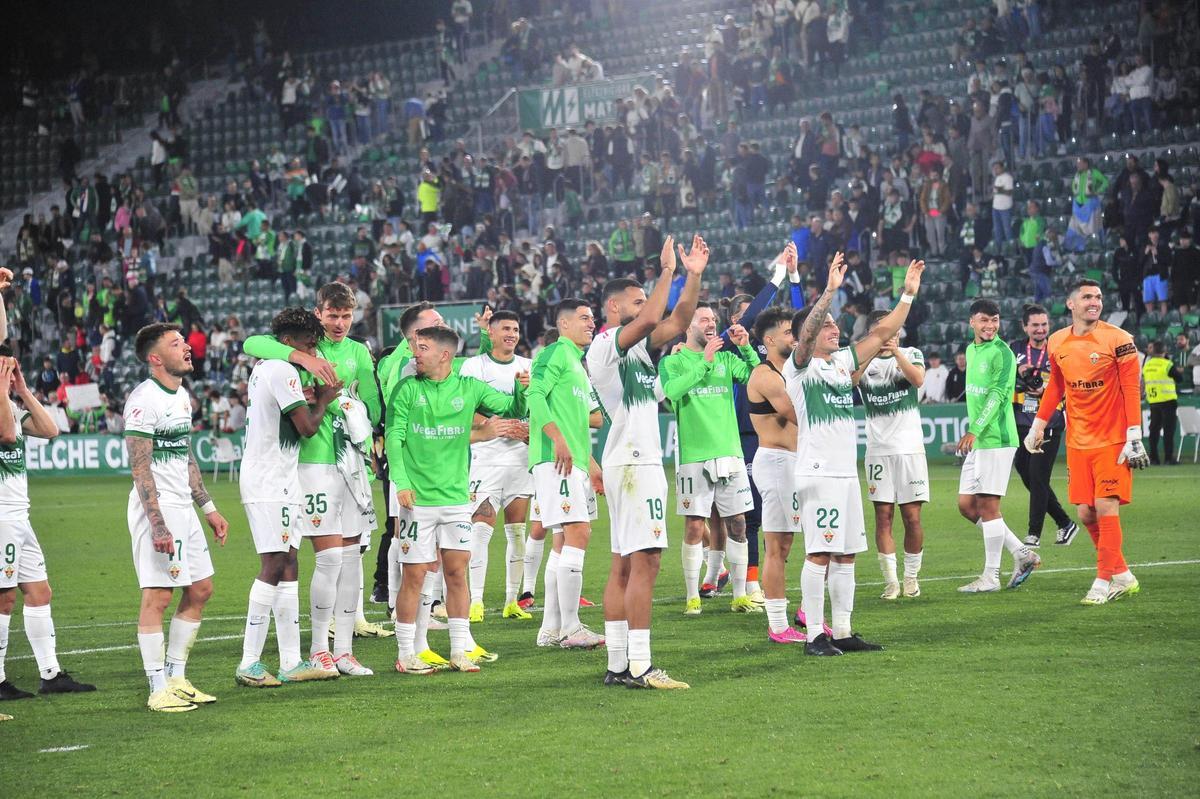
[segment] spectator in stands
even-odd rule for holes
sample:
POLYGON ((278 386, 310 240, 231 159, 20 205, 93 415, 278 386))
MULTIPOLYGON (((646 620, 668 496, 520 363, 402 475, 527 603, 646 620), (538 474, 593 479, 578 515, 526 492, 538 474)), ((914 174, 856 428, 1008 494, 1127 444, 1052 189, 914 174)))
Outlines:
MULTIPOLYGON (((960 349, 955 354, 954 366, 949 369, 946 375, 944 401, 949 402, 963 402, 966 390, 966 352, 960 349)), ((928 371, 926 381, 928 383, 928 371)))
POLYGON ((1157 312, 1162 315, 1167 314, 1169 293, 1171 282, 1172 252, 1168 242, 1162 237, 1158 226, 1150 226, 1147 235, 1148 241, 1142 249, 1141 261, 1143 285, 1143 300, 1147 309, 1153 311, 1157 302, 1157 312))
POLYGON ((997 147, 995 132, 995 119, 989 115, 985 103, 975 102, 973 106, 973 114, 967 139, 967 148, 973 195, 973 199, 978 203, 985 202, 989 197, 988 187, 989 183, 987 175, 988 164, 997 147))
POLYGON ((150 301, 145 289, 140 283, 136 272, 129 272, 124 276, 127 288, 123 298, 120 328, 120 334, 122 338, 130 338, 135 335, 138 330, 147 323, 150 310, 150 301))
POLYGON ((1034 249, 1045 234, 1046 226, 1046 221, 1042 213, 1041 205, 1038 201, 1030 199, 1026 204, 1026 214, 1021 224, 1018 239, 1023 256, 1023 264, 1026 269, 1030 266, 1034 249))
POLYGON ((1052 227, 1047 227, 1042 238, 1038 241, 1031 258, 1029 269, 1034 288, 1034 302, 1040 304, 1045 302, 1052 296, 1052 277, 1062 261, 1059 249, 1057 230, 1052 227))
POLYGON ((934 257, 941 257, 946 251, 947 245, 948 218, 951 208, 951 192, 947 184, 943 182, 940 172, 936 171, 925 181, 920 195, 919 204, 929 249, 929 254, 934 257))
POLYGON ((1113 277, 1117 284, 1121 308, 1127 313, 1133 313, 1139 320, 1144 312, 1142 297, 1142 275, 1140 255, 1130 246, 1126 236, 1122 233, 1118 238, 1118 247, 1114 250, 1112 262, 1113 277))
POLYGON ((1090 158, 1080 156, 1076 162, 1076 172, 1072 180, 1071 190, 1072 200, 1072 214, 1065 239, 1066 248, 1078 252, 1083 251, 1089 238, 1102 231, 1101 199, 1108 190, 1109 181, 1100 171, 1091 166, 1090 158))
POLYGON ((913 124, 910 112, 901 93, 897 92, 893 95, 892 116, 892 128, 896 139, 898 152, 906 152, 914 132, 913 124))
POLYGON ((1164 234, 1164 238, 1169 240, 1172 232, 1178 225, 1182 217, 1182 208, 1178 188, 1169 170, 1169 163, 1164 159, 1160 158, 1155 160, 1154 177, 1158 184, 1160 196, 1160 203, 1158 223, 1164 234))
POLYGON ((960 252, 964 257, 968 254, 978 245, 981 250, 985 248, 988 242, 984 231, 979 223, 978 214, 978 207, 973 203, 968 202, 965 206, 962 219, 958 231, 958 243, 960 247, 960 252))
POLYGON ((1191 230, 1184 228, 1178 231, 1178 246, 1173 249, 1171 272, 1171 295, 1173 305, 1183 314, 1189 313, 1200 301, 1200 250, 1194 243, 1191 230))
POLYGON ((941 403, 946 402, 946 387, 949 374, 949 369, 942 361, 940 353, 931 350, 925 353, 926 365, 924 384, 918 389, 918 399, 924 403, 941 403))
POLYGON ((1160 201, 1155 195, 1144 177, 1145 173, 1139 169, 1128 174, 1128 181, 1124 187, 1119 190, 1119 199, 1124 225, 1125 236, 1134 250, 1140 252, 1144 250, 1148 234, 1161 207, 1160 201))
MULTIPOLYGON (((915 222, 915 218, 911 211, 901 199, 899 191, 894 187, 888 189, 880 214, 877 233, 881 242, 880 251, 886 254, 894 252, 906 246, 915 222)), ((820 225, 820 217, 814 217, 819 229, 820 225)), ((811 235, 819 235, 819 231, 811 235)))
MULTIPOLYGON (((226 418, 223 432, 230 434, 240 432, 245 426, 247 414, 245 405, 238 393, 231 391, 228 397, 228 403, 229 409, 226 418)), ((246 356, 238 356, 243 359, 246 356)))
POLYGON ((1129 106, 1132 128, 1141 131, 1149 131, 1154 129, 1152 110, 1154 91, 1154 79, 1153 70, 1147 59, 1141 52, 1135 56, 1135 66, 1124 79, 1128 90, 1129 106))
POLYGON ((828 14, 826 18, 826 42, 823 58, 823 62, 827 60, 835 78, 840 77, 841 65, 845 62, 850 38, 851 24, 854 18, 850 13, 844 0, 831 0, 828 14))
POLYGON ((165 142, 157 129, 150 132, 151 146, 150 161, 153 185, 156 190, 160 188, 164 180, 167 162, 167 151, 165 142))

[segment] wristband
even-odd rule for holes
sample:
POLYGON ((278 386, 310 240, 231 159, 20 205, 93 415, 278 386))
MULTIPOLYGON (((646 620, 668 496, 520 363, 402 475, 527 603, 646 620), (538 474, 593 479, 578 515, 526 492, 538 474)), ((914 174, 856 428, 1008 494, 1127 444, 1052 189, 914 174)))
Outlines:
POLYGON ((772 264, 773 274, 770 281, 778 287, 782 285, 786 271, 785 265, 782 262, 776 261, 772 264))
POLYGON ((216 506, 214 501, 210 500, 202 505, 200 509, 203 514, 206 515, 216 512, 217 510, 216 506))
POLYGON ((800 283, 800 275, 798 269, 796 271, 788 273, 789 279, 791 283, 798 284, 800 283))
POLYGON ((1127 442, 1141 439, 1142 435, 1142 427, 1139 425, 1127 428, 1126 437, 1127 442))
POLYGON ((901 297, 899 301, 902 303, 911 304, 916 296, 912 294, 904 293, 901 297))

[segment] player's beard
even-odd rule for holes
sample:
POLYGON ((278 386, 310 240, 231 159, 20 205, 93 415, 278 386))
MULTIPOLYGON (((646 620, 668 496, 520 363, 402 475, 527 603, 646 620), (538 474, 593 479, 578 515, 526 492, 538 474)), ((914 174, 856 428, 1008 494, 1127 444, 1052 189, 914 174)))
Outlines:
POLYGON ((180 365, 176 367, 168 367, 166 370, 172 377, 185 377, 193 373, 194 369, 193 365, 191 361, 182 361, 180 365))
POLYGON ((636 319, 636 315, 622 315, 620 318, 620 325, 625 326, 630 324, 636 319))

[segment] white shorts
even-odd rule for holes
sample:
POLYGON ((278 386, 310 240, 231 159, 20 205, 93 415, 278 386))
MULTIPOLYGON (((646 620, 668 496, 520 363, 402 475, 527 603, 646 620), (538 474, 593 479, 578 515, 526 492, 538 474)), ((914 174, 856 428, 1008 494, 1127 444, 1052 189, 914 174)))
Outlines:
POLYGON ((296 525, 301 517, 302 506, 295 503, 265 502, 244 503, 245 511, 257 554, 276 553, 283 553, 300 547, 300 536, 296 529, 296 525))
POLYGON ((868 454, 865 463, 869 498, 872 502, 905 504, 916 502, 928 502, 930 497, 927 462, 925 454, 902 454, 872 455, 868 454))
POLYGON ((411 509, 400 507, 396 522, 394 547, 398 547, 398 560, 402 563, 430 563, 436 561, 439 549, 463 550, 470 551, 473 543, 472 511, 469 505, 435 507, 431 506, 415 506, 411 509))
POLYGON ((533 491, 533 481, 527 465, 512 465, 492 466, 478 463, 473 459, 469 477, 470 502, 474 510, 485 501, 490 502, 494 512, 506 507, 515 499, 532 497, 533 491))
POLYGON ((761 531, 776 533, 795 533, 801 531, 801 519, 799 499, 795 489, 795 453, 786 450, 758 447, 751 466, 751 477, 762 499, 761 512, 761 531))
POLYGON ((212 576, 214 572, 208 546, 199 517, 191 506, 160 505, 167 528, 174 537, 175 552, 171 555, 154 551, 150 523, 136 494, 131 493, 127 513, 135 568, 140 588, 168 588, 185 587, 212 576))
POLYGON ((623 557, 638 551, 653 549, 665 549, 668 545, 665 509, 667 503, 668 489, 664 469, 658 465, 623 465, 603 468, 603 481, 609 512, 611 551, 623 557))
POLYGON ((744 467, 736 471, 725 480, 713 482, 705 472, 703 463, 698 462, 679 465, 677 473, 677 514, 686 516, 709 517, 715 503, 720 517, 728 518, 751 511, 753 507, 753 498, 748 475, 744 467))
POLYGON ((0 589, 11 589, 23 583, 35 583, 47 580, 44 554, 28 519, 20 520, 0 521, 0 589))
POLYGON ((866 551, 868 547, 860 487, 857 477, 817 477, 809 475, 796 475, 796 489, 800 505, 801 523, 804 532, 806 554, 827 553, 849 555, 866 551))
POLYGON ((962 465, 959 486, 959 495, 971 495, 980 494, 1002 496, 1006 494, 1016 450, 1015 446, 1006 448, 973 449, 968 453, 962 465))
POLYGON ((346 522, 351 520, 343 519, 343 506, 347 504, 357 512, 356 507, 348 494, 344 479, 335 465, 301 463, 298 467, 302 496, 301 516, 297 527, 302 537, 354 534, 346 532, 346 522))
POLYGON ((345 497, 342 515, 343 523, 343 537, 349 537, 360 536, 359 546, 366 549, 370 548, 372 532, 378 528, 376 512, 373 503, 365 510, 360 509, 348 492, 345 497))
POLYGON ((561 528, 564 524, 589 522, 597 516, 597 504, 595 494, 591 488, 588 472, 574 465, 570 474, 565 478, 559 474, 555 463, 547 462, 535 465, 532 470, 536 514, 545 529, 561 528))

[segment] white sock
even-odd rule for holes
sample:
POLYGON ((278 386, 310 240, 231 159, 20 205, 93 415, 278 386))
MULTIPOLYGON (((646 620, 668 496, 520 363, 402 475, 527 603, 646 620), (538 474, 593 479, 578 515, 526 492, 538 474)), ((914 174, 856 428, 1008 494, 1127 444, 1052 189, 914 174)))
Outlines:
POLYGON ((288 581, 278 583, 273 607, 277 640, 279 652, 279 667, 284 671, 295 667, 301 660, 301 644, 299 620, 298 581, 288 581))
POLYGON ((278 590, 277 586, 268 584, 257 579, 252 584, 249 595, 248 610, 243 643, 243 655, 238 669, 246 669, 261 659, 266 640, 269 632, 271 615, 277 596, 278 590))
POLYGON ((541 562, 546 541, 544 538, 539 540, 528 538, 525 543, 525 555, 523 567, 523 577, 522 581, 523 591, 532 594, 536 594, 537 576, 541 566, 541 562))
POLYGON ((410 623, 405 623, 397 622, 395 625, 396 638, 398 650, 398 659, 402 660, 414 655, 414 645, 415 625, 410 623))
POLYGON ((361 623, 365 624, 367 621, 364 610, 364 591, 365 587, 364 582, 364 569, 361 560, 366 551, 360 548, 359 558, 360 562, 357 571, 359 576, 356 615, 356 624, 361 623))
POLYGON ((831 626, 834 639, 848 638, 852 633, 851 622, 855 591, 855 563, 833 563, 829 566, 828 588, 831 607, 831 626))
POLYGON ((164 635, 161 630, 155 633, 138 633, 138 642, 143 662, 144 672, 148 678, 151 694, 167 688, 164 660, 164 635))
POLYGON ((628 633, 628 645, 629 667, 631 675, 636 677, 644 675, 650 668, 652 663, 650 637, 650 629, 630 629, 628 633))
POLYGON ((984 539, 985 557, 984 576, 996 581, 999 579, 1002 552, 1004 548, 1004 536, 1006 529, 1002 518, 989 521, 983 521, 980 525, 984 539))
POLYGON ((1127 584, 1133 581, 1134 577, 1131 571, 1127 568, 1124 572, 1116 573, 1112 576, 1112 581, 1127 584))
POLYGON ((388 568, 388 607, 394 609, 396 605, 396 601, 402 580, 402 567, 399 558, 400 553, 399 546, 394 540, 389 547, 387 558, 388 568))
POLYGON ((451 657, 462 656, 469 650, 468 643, 470 636, 468 619, 464 618, 456 618, 450 617, 448 622, 450 641, 450 653, 451 657))
POLYGON ((5 663, 9 638, 9 631, 11 623, 11 615, 4 614, 0 614, 0 682, 6 681, 5 663))
MULTIPOLYGON (((1004 547, 1016 560, 1025 557, 1029 550, 1019 538, 1004 523, 1004 547)), ((1003 517, 997 521, 1003 522, 1003 517)))
POLYGON ((818 565, 806 559, 802 568, 801 581, 801 606, 805 615, 807 627, 807 637, 810 642, 823 633, 824 615, 826 566, 818 565))
POLYGON ((582 625, 579 618, 579 600, 581 595, 583 578, 582 574, 585 557, 585 550, 565 545, 560 554, 558 566, 558 579, 559 613, 561 620, 560 632, 564 635, 570 635, 578 631, 582 625))
POLYGON ((22 613, 26 635, 34 653, 41 679, 53 679, 61 670, 56 655, 56 647, 55 634, 50 605, 42 606, 25 606, 22 613))
POLYGON ((682 553, 683 571, 686 589, 686 595, 689 600, 699 598, 699 582, 700 570, 703 558, 703 549, 701 544, 686 544, 682 545, 682 553))
POLYGON ((427 637, 432 608, 434 603, 433 594, 436 585, 439 580, 439 573, 431 572, 426 572, 424 579, 416 620, 412 645, 415 652, 420 653, 430 649, 427 637))
POLYGON ((718 585, 725 554, 724 550, 717 550, 709 548, 707 555, 707 565, 704 580, 704 584, 718 585))
POLYGON ((488 563, 489 546, 494 530, 490 523, 476 521, 473 525, 473 534, 469 574, 470 599, 471 603, 482 603, 488 563))
POLYGON ((895 553, 884 553, 880 552, 877 556, 885 583, 890 584, 897 583, 897 558, 895 553))
POLYGON ((311 634, 310 654, 315 654, 329 650, 328 637, 329 628, 334 614, 334 607, 337 596, 337 585, 342 563, 342 554, 339 549, 331 548, 315 553, 314 566, 310 584, 310 600, 311 634))
POLYGON ((916 553, 910 553, 906 551, 904 557, 904 575, 906 579, 918 577, 922 565, 923 555, 923 550, 916 553))
POLYGON ((787 630, 789 626, 787 615, 787 602, 786 598, 780 599, 774 599, 768 598, 766 601, 766 612, 770 631, 776 633, 781 633, 787 630))
POLYGON ((547 559, 544 581, 543 616, 541 630, 557 634, 560 633, 562 620, 559 608, 558 579, 558 566, 560 559, 560 554, 552 549, 547 559))
POLYGON ((526 556, 525 543, 525 523, 520 523, 504 524, 506 543, 506 567, 505 602, 506 606, 516 601, 520 590, 526 556))
POLYGON ((734 600, 746 594, 746 577, 749 557, 748 542, 738 542, 730 538, 726 544, 734 600))
POLYGON ((760 582, 756 580, 752 581, 747 580, 746 589, 747 593, 752 595, 757 593, 761 593, 761 587, 760 582))
POLYGON ((703 582, 710 582, 715 584, 714 576, 710 566, 708 566, 708 559, 710 551, 710 547, 706 544, 702 544, 702 549, 703 561, 705 565, 705 573, 703 582))
POLYGON ((1111 585, 1110 581, 1098 577, 1094 579, 1092 589, 1104 592, 1106 595, 1110 589, 1111 585))
POLYGON ((620 673, 629 667, 628 646, 629 629, 627 620, 611 621, 605 620, 605 645, 607 649, 608 661, 608 670, 616 673, 620 673))
POLYGON ((185 677, 186 662, 191 649, 197 637, 201 622, 188 620, 175 615, 170 623, 168 632, 165 665, 167 677, 185 677))
POLYGON ((333 622, 334 626, 334 645, 332 653, 335 658, 353 652, 353 637, 362 580, 362 564, 358 544, 341 547, 341 567, 337 583, 333 622))

